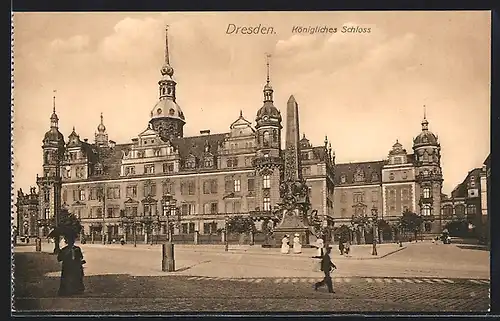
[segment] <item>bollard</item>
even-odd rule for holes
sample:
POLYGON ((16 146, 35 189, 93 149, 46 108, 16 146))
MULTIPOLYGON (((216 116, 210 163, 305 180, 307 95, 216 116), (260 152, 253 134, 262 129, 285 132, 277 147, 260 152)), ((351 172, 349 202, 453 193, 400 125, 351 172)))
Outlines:
POLYGON ((199 241, 199 232, 197 231, 195 231, 194 236, 194 245, 197 245, 199 241))
POLYGON ((36 252, 41 252, 41 238, 37 237, 35 240, 35 248, 36 252))
POLYGON ((175 271, 174 249, 174 244, 170 242, 169 242, 162 245, 162 271, 173 272, 175 271))

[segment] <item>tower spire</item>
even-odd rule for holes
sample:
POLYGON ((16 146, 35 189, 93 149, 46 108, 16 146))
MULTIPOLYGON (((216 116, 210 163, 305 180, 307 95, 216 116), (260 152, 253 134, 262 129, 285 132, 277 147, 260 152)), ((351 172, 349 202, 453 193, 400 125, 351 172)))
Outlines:
POLYGON ((164 61, 165 65, 169 65, 170 64, 169 59, 168 36, 168 30, 169 26, 168 23, 165 27, 165 54, 164 61))
POLYGON ((53 90, 53 113, 57 112, 56 111, 55 107, 56 105, 56 94, 57 90, 53 90))
POLYGON ((268 102, 272 103, 273 101, 273 91, 272 87, 270 83, 270 59, 271 55, 267 53, 266 56, 267 75, 266 80, 266 84, 264 87, 264 102, 268 102))
POLYGON ((423 107, 424 111, 424 115, 422 123, 421 122, 422 127, 422 131, 424 131, 428 130, 428 122, 426 118, 426 106, 424 103, 423 107))
POLYGON ((266 58, 267 72, 267 84, 271 83, 270 82, 270 58, 271 56, 268 52, 266 55, 267 60, 266 58))
POLYGON ((173 68, 170 65, 169 55, 168 38, 168 33, 169 25, 166 25, 165 30, 165 46, 164 63, 161 69, 161 73, 164 78, 166 77, 171 79, 172 75, 173 77, 174 72, 173 68))
POLYGON ((58 127, 58 117, 56 113, 56 90, 53 90, 53 112, 50 118, 51 122, 51 128, 53 128, 57 129, 58 127))

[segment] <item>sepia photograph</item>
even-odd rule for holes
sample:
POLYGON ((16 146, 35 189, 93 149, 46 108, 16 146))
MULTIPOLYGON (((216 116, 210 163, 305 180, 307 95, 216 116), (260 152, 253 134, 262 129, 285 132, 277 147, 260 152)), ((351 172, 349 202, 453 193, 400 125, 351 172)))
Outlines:
POLYGON ((63 313, 71 315, 108 313, 131 314, 294 312, 361 313, 487 313, 490 308, 490 143, 491 11, 263 11, 259 12, 14 12, 12 20, 12 147, 11 278, 12 314, 63 313))

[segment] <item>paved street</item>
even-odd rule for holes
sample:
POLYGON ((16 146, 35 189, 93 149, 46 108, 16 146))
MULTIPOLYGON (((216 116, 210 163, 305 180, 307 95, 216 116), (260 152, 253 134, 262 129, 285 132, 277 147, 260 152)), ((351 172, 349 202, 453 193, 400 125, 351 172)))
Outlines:
MULTIPOLYGON (((44 259, 47 269, 19 277, 23 284, 17 288, 17 308, 30 310, 113 311, 459 311, 487 311, 489 304, 489 252, 427 243, 407 245, 404 249, 380 259, 334 258, 338 268, 334 274, 335 294, 328 294, 324 288, 316 293, 311 285, 321 278, 321 273, 313 271, 313 261, 308 253, 296 256, 279 254, 277 249, 232 249, 227 254, 222 247, 176 246, 176 266, 179 271, 172 273, 161 272, 161 250, 159 246, 152 246, 82 245, 87 262, 85 283, 87 290, 81 298, 55 298, 60 268, 54 257, 38 253, 21 253, 29 251, 27 246, 15 250, 21 255, 34 255, 44 259)), ((18 266, 33 267, 19 259, 18 266)), ((44 250, 51 250, 44 245, 44 250)))

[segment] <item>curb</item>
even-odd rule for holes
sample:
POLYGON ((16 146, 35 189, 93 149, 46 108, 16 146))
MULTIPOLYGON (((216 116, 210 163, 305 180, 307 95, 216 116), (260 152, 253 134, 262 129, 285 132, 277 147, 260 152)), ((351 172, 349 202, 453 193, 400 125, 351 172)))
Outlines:
POLYGON ((408 247, 404 246, 397 249, 387 253, 381 256, 370 257, 362 258, 353 258, 353 260, 366 260, 381 259, 398 252, 407 248, 408 247))

